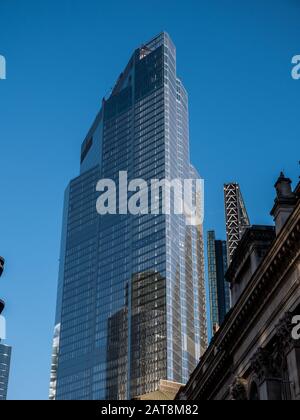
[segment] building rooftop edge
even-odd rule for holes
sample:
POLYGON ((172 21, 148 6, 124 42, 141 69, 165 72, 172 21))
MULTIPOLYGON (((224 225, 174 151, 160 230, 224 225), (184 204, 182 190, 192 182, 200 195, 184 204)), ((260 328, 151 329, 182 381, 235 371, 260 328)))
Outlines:
MULTIPOLYGON (((236 321, 243 310, 247 301, 247 296, 255 291, 257 285, 255 280, 259 281, 263 276, 268 267, 270 267, 282 248, 282 243, 285 244, 288 239, 288 236, 294 240, 297 238, 292 236, 294 231, 299 225, 300 203, 300 196, 298 195, 298 201, 296 206, 293 212, 290 216, 286 224, 285 228, 281 231, 272 244, 268 252, 260 264, 257 270, 254 274, 234 307, 228 313, 223 324, 215 335, 206 351, 201 358, 198 365, 194 371, 185 387, 187 389, 192 386, 193 382, 197 376, 202 375, 204 378, 202 383, 206 383, 207 379, 204 377, 209 368, 215 369, 213 361, 217 363, 215 351, 219 353, 221 347, 225 345, 227 333, 236 326, 236 321)), ((300 193, 300 181, 295 190, 296 194, 300 193)), ((176 399, 179 399, 184 390, 183 388, 177 395, 176 399)), ((270 228, 272 226, 266 226, 270 228)))

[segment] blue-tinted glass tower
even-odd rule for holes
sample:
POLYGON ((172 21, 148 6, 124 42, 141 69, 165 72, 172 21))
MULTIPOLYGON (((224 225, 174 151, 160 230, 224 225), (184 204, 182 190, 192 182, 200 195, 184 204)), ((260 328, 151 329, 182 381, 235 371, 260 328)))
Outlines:
POLYGON ((227 245, 226 241, 216 240, 215 233, 214 231, 209 231, 207 241, 208 265, 208 273, 210 297, 210 308, 211 314, 212 336, 216 331, 216 330, 223 322, 227 313, 230 309, 231 303, 229 283, 225 281, 225 274, 228 268, 227 251, 227 245))
POLYGON ((132 215, 127 214, 99 216, 96 211, 96 202, 99 195, 96 191, 97 180, 105 178, 114 179, 118 187, 119 171, 126 171, 129 179, 141 178, 148 182, 153 179, 194 179, 199 177, 190 163, 189 148, 188 96, 176 73, 176 50, 169 36, 164 32, 135 51, 108 98, 104 99, 102 107, 82 145, 80 176, 72 181, 66 190, 59 278, 56 323, 51 374, 50 399, 128 399, 157 390, 161 379, 185 383, 207 345, 207 339, 202 226, 188 226, 184 216, 172 214, 132 215))
POLYGON ((9 376, 10 370, 11 354, 12 348, 9 346, 0 343, 0 400, 6 400, 7 396, 8 388, 9 376))

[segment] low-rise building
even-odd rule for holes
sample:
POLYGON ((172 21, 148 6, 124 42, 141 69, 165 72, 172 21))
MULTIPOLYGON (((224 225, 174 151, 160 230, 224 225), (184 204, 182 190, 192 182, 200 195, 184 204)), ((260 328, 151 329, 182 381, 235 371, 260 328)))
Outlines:
POLYGON ((271 214, 274 218, 276 226, 254 226, 247 229, 235 253, 225 277, 230 283, 233 306, 190 379, 188 383, 177 395, 176 399, 189 400, 300 400, 300 338, 298 321, 300 313, 300 182, 293 192, 290 179, 281 174, 276 184, 276 199, 271 214))

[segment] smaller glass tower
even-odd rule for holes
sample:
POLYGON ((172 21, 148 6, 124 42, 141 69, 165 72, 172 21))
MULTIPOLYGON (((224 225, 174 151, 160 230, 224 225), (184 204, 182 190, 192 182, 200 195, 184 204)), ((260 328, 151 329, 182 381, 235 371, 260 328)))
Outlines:
POLYGON ((11 356, 11 347, 0 343, 0 400, 6 400, 8 387, 9 375, 11 356))
POLYGON ((208 276, 209 280, 210 302, 212 333, 213 336, 218 328, 223 322, 227 313, 230 308, 230 288, 229 283, 226 282, 225 275, 228 267, 227 256, 227 248, 226 241, 216 240, 215 233, 214 231, 208 231, 208 276))

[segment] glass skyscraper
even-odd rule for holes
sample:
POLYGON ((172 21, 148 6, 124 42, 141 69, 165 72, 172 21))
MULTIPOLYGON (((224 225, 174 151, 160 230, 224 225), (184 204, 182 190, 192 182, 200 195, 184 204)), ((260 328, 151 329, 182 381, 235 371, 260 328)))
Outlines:
POLYGON ((188 96, 176 73, 176 49, 167 33, 163 33, 135 51, 108 98, 103 99, 102 107, 82 145, 80 176, 69 183, 65 197, 55 333, 51 373, 50 399, 130 399, 156 390, 161 379, 182 383, 187 381, 207 345, 207 335, 202 226, 189 226, 184 215, 166 214, 131 215, 125 214, 99 216, 96 211, 97 192, 96 186, 99 179, 112 179, 118 184, 120 171, 126 171, 129 179, 143 179, 148 182, 153 179, 195 179, 200 177, 190 163, 189 145, 188 96))
POLYGON ((12 348, 9 346, 0 343, 0 400, 6 400, 7 396, 9 378, 10 366, 11 356, 11 352, 12 348))
POLYGON ((216 330, 223 322, 227 313, 230 309, 231 304, 230 289, 230 285, 225 279, 225 274, 228 268, 227 251, 227 245, 226 241, 216 240, 215 233, 214 231, 209 231, 207 241, 208 265, 208 273, 210 297, 211 325, 212 323, 212 334, 213 336, 216 330))

